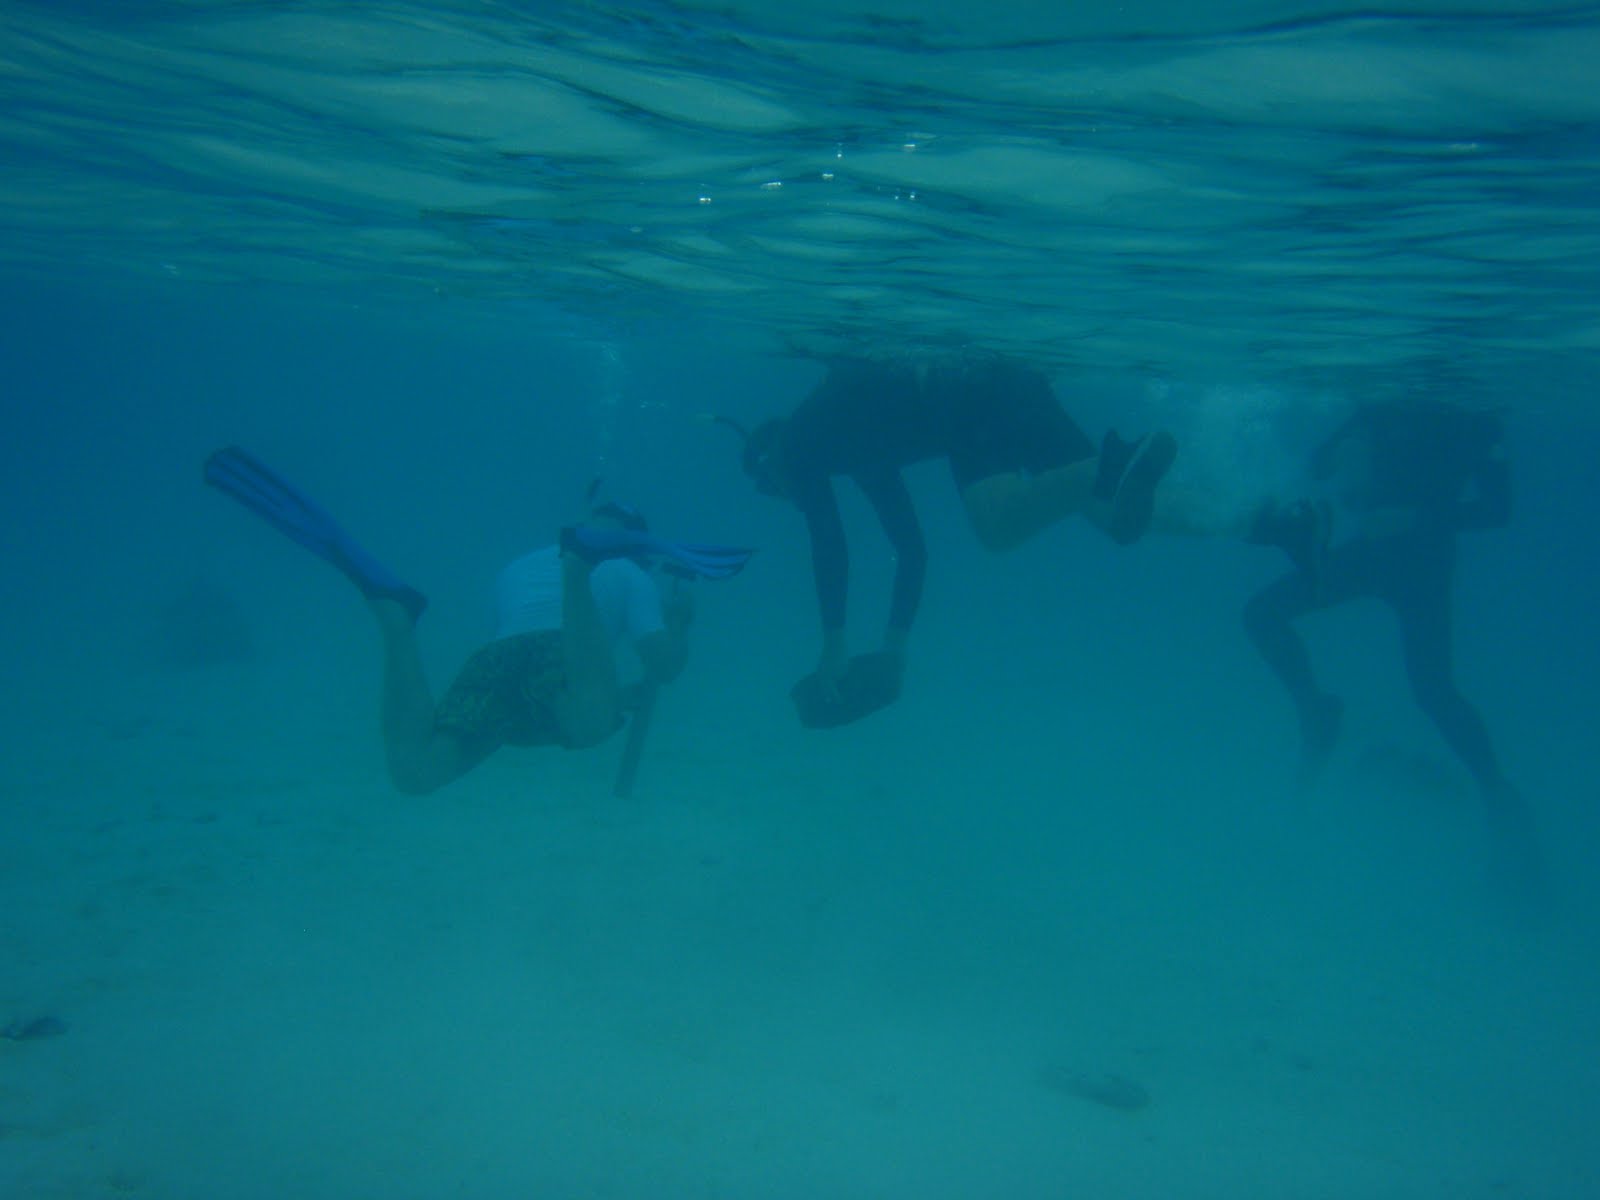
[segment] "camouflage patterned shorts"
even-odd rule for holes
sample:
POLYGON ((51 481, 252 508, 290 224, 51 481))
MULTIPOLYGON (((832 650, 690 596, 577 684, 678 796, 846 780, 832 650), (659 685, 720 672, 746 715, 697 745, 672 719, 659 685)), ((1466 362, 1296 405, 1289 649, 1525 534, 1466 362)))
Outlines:
POLYGON ((555 702, 566 683, 561 631, 541 631, 499 639, 481 648, 466 662, 435 709, 435 726, 465 741, 524 746, 558 744, 563 740, 555 712, 555 702))

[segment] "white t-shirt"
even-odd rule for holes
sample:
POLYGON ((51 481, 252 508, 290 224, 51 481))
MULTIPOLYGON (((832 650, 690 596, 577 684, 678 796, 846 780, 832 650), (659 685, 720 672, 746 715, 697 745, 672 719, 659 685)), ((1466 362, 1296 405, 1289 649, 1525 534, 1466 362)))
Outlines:
MULTIPOLYGON (((562 589, 563 573, 558 546, 551 545, 534 551, 510 563, 501 571, 496 584, 497 640, 525 633, 560 630, 563 612, 562 589)), ((623 557, 600 562, 591 573, 590 584, 602 624, 612 645, 623 639, 634 645, 645 636, 665 628, 660 592, 651 576, 637 564, 623 557)))

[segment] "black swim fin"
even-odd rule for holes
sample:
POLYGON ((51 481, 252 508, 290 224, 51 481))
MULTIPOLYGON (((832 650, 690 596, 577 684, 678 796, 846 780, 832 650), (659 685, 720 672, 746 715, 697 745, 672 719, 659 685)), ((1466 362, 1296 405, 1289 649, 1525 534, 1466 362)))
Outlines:
POLYGON ((902 657, 886 651, 852 656, 837 683, 837 698, 830 696, 815 672, 794 684, 791 694, 800 723, 808 728, 831 728, 853 723, 893 703, 900 695, 903 667, 902 657))

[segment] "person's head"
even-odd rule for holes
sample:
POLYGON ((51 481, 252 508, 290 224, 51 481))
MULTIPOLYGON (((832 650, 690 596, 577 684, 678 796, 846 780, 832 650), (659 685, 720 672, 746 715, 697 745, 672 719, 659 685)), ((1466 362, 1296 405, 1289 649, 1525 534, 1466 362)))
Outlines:
POLYGON ((743 470, 752 479, 758 491, 765 495, 787 498, 791 492, 785 446, 788 423, 782 419, 772 419, 756 427, 746 437, 742 460, 743 470))
POLYGON ((788 423, 786 419, 771 419, 751 429, 736 419, 722 414, 705 414, 704 419, 731 428, 742 440, 742 468, 761 494, 790 499, 792 492, 786 450, 788 423))

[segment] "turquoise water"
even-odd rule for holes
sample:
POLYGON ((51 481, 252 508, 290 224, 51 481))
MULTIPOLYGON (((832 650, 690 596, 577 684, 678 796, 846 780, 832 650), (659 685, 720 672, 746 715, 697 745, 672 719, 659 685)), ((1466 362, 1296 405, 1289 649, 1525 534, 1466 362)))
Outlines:
MULTIPOLYGON (((0 1028, 55 1017, 53 1035, 0 1040, 0 1195, 24 1197, 1439 1197, 1580 1200, 1596 1194, 1597 753, 1596 360, 1600 347, 1600 9, 1558 5, 1059 5, 722 4, 0 4, 0 363, 7 752, 0 770, 0 1028), (1303 623, 1320 672, 1348 704, 1345 740, 1316 792, 1294 792, 1294 716, 1241 632, 1240 609, 1281 563, 1232 539, 1153 539, 1124 552, 1072 521, 1005 557, 980 551, 940 465, 908 471, 932 554, 904 699, 865 723, 824 735, 797 727, 786 693, 817 653, 807 544, 795 514, 751 493, 718 412, 752 423, 798 404, 838 349, 975 345, 1037 362, 1087 430, 1172 428, 1182 446, 1174 480, 1220 518, 1300 482, 1304 452, 1356 402, 1427 388, 1506 409, 1517 497, 1510 527, 1464 538, 1455 594, 1457 674, 1538 819, 1550 894, 1514 905, 1484 880, 1487 839, 1470 783, 1409 699, 1389 614, 1357 604, 1303 623), (199 484, 209 450, 245 444, 308 489, 430 600, 421 645, 436 686, 488 635, 494 572, 574 518, 594 476, 674 535, 761 547, 740 579, 700 586, 690 669, 662 698, 634 799, 610 796, 618 752, 508 751, 434 797, 396 796, 376 736, 378 644, 347 583, 199 484), (1136 1111, 1087 1100, 1071 1082, 1113 1077, 1143 1090, 1136 1111)), ((867 510, 846 487, 856 644, 871 644, 893 565, 867 510)))

